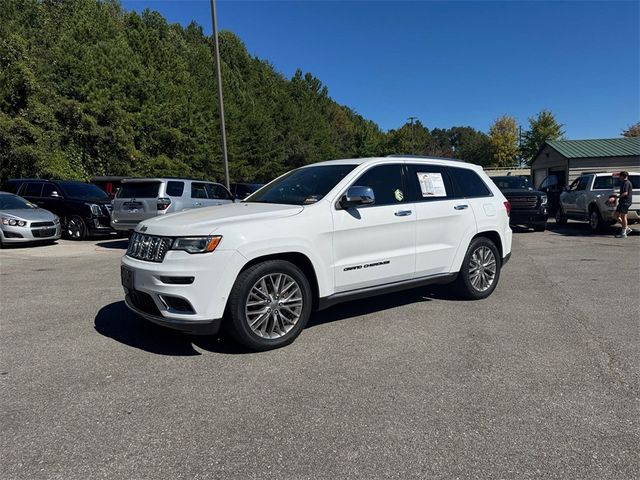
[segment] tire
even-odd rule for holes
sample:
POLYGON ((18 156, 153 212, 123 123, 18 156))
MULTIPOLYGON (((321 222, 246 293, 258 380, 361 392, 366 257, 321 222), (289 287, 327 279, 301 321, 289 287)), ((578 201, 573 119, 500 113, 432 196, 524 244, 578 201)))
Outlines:
POLYGON ((73 215, 66 220, 65 225, 64 233, 66 238, 77 241, 86 239, 87 234, 87 229, 86 225, 84 221, 81 217, 77 215, 73 215))
POLYGON ((556 212, 555 217, 556 224, 562 226, 567 224, 567 219, 563 212, 562 211, 562 207, 559 206, 556 212))
POLYGON ((589 226, 592 232, 595 233, 602 231, 605 227, 605 223, 597 207, 592 207, 589 212, 589 226))
POLYGON ((478 300, 488 297, 493 292, 497 285, 499 280, 502 260, 495 244, 489 239, 485 237, 477 237, 471 243, 464 258, 460 271, 454 283, 458 293, 462 298, 472 300, 478 300), (488 285, 483 284, 486 280, 488 285), (474 275, 474 270, 478 275, 474 275), (491 265, 493 269, 489 268, 491 265))
POLYGON ((236 341, 251 350, 263 351, 281 347, 290 344, 303 330, 311 314, 313 299, 311 287, 305 275, 296 265, 284 260, 269 260, 250 267, 241 273, 236 280, 230 295, 225 327, 236 341), (287 300, 283 302, 282 297, 286 296, 287 300))
POLYGON ((546 229, 546 222, 544 223, 534 224, 533 227, 534 231, 537 232, 544 232, 546 229))

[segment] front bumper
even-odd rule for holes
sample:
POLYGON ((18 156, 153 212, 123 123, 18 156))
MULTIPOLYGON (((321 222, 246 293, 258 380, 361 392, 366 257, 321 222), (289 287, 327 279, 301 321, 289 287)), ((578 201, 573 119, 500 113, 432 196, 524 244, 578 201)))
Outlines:
POLYGON ((110 220, 110 216, 93 216, 85 220, 90 234, 105 234, 110 233, 114 231, 111 226, 110 220))
POLYGON ((510 214, 510 225, 529 225, 546 223, 548 219, 548 212, 546 208, 538 210, 532 211, 524 211, 512 210, 510 214))
POLYGON ((133 273, 129 280, 123 280, 126 304, 133 311, 149 321, 174 329, 194 333, 215 333, 223 316, 229 294, 240 270, 247 260, 235 250, 217 250, 209 254, 191 254, 181 251, 169 251, 161 263, 150 262, 131 258, 126 255, 122 257, 121 267, 133 273), (178 278, 190 278, 190 283, 172 283, 178 278), (176 308, 176 303, 180 306, 187 308, 176 308))
POLYGON ((37 227, 33 228, 28 225, 23 227, 17 226, 2 225, 2 242, 6 244, 12 244, 47 241, 54 241, 60 239, 61 235, 61 227, 59 223, 52 226, 37 227))

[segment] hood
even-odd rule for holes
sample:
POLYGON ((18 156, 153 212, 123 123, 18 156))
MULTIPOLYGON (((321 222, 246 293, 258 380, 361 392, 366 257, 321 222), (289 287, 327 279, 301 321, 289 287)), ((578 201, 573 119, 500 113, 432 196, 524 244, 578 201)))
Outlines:
POLYGON ((44 209, 39 208, 33 209, 28 208, 26 209, 22 209, 0 210, 0 214, 4 217, 19 219, 24 220, 29 222, 38 221, 54 221, 54 214, 44 209))
POLYGON ((245 202, 192 209, 168 215, 154 217, 139 224, 135 231, 141 231, 142 228, 146 227, 145 233, 155 235, 170 236, 208 235, 226 225, 244 222, 282 218, 298 214, 304 210, 303 206, 245 202))
POLYGON ((518 196, 536 196, 543 195, 544 193, 535 189, 531 190, 521 189, 505 189, 501 191, 505 197, 513 196, 511 197, 518 196))

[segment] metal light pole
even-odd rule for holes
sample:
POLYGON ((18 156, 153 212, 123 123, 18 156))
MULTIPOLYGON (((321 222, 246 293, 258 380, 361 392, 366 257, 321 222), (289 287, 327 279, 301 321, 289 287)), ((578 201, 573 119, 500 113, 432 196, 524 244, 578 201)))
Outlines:
POLYGON ((223 162, 225 174, 225 184, 228 190, 230 188, 228 164, 227 146, 224 113, 221 70, 220 61, 219 46, 217 28, 217 22, 215 0, 210 0, 212 23, 214 42, 214 48, 216 68, 219 105, 219 110, 221 129, 222 142, 223 158, 223 162))
POLYGON ((407 118, 410 122, 411 128, 412 148, 412 153, 414 154, 416 153, 415 134, 414 120, 418 119, 416 118, 418 117, 416 117, 412 116, 407 118))

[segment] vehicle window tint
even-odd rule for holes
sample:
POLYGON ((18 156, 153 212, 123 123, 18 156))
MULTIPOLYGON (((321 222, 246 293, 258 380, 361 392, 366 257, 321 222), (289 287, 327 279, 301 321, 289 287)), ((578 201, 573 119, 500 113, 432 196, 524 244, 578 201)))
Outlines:
POLYGON ((184 182, 180 181, 168 181, 166 187, 166 195, 174 197, 180 197, 183 195, 184 187, 184 182))
POLYGON ((210 199, 214 199, 229 200, 231 199, 229 194, 223 186, 215 184, 206 184, 207 192, 210 199))
POLYGON ((42 183, 28 183, 21 196, 25 196, 38 197, 41 195, 42 187, 42 183))
POLYGON ((44 184, 42 193, 42 197, 56 197, 60 196, 60 193, 55 185, 47 183, 48 184, 44 184))
POLYGON ((453 188, 450 177, 444 167, 435 165, 418 164, 408 165, 409 177, 408 175, 408 183, 410 188, 412 201, 425 201, 442 200, 453 197, 453 188))
POLYGON ((576 189, 579 191, 582 190, 586 190, 589 181, 589 177, 581 177, 579 180, 578 184, 576 189))
POLYGON ((374 167, 367 171, 352 184, 354 186, 363 186, 372 188, 375 196, 375 205, 384 205, 397 204, 406 200, 406 196, 403 189, 402 174, 402 169, 401 165, 395 164, 383 165, 374 167))
POLYGON ((198 199, 208 199, 207 195, 206 188, 204 183, 199 183, 193 182, 191 185, 191 198, 198 199))
POLYGON ((464 168, 448 167, 449 172, 451 175, 456 187, 457 192, 459 196, 468 197, 483 197, 492 196, 491 190, 487 186, 477 173, 473 170, 464 168))
MULTIPOLYGON (((620 177, 612 175, 610 176, 599 176, 595 178, 593 189, 596 190, 601 190, 619 189, 621 184, 620 177)), ((628 179, 630 180, 634 189, 640 188, 640 175, 630 175, 628 179)))
POLYGON ((160 182, 126 182, 122 184, 121 189, 118 194, 118 198, 154 198, 158 196, 160 182))

